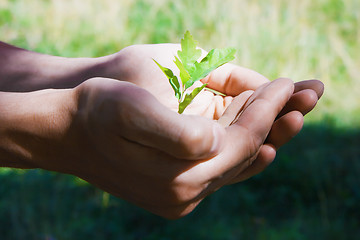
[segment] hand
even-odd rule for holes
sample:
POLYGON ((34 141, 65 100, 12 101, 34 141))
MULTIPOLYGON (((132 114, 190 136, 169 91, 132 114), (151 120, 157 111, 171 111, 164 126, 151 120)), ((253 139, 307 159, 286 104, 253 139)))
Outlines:
POLYGON ((169 218, 177 218, 185 215, 193 210, 201 200, 222 186, 240 178, 261 152, 273 152, 272 148, 263 144, 276 117, 284 107, 293 93, 294 85, 289 79, 280 79, 264 85, 256 90, 251 101, 234 124, 228 127, 224 127, 215 121, 200 116, 182 115, 170 110, 162 104, 147 91, 130 83, 101 78, 96 78, 87 81, 73 89, 61 90, 46 90, 27 93, 0 93, 1 102, 8 102, 0 107, 0 111, 8 113, 0 119, 0 133, 1 159, 15 160, 27 167, 34 167, 76 175, 112 194, 129 201, 154 213, 169 218), (13 111, 14 104, 18 107, 13 111))
MULTIPOLYGON (((104 65, 105 69, 102 76, 104 76, 131 82, 149 91, 162 103, 170 109, 177 110, 177 103, 172 90, 167 79, 152 60, 155 59, 164 66, 172 68, 175 73, 176 68, 172 60, 174 56, 180 48, 180 44, 156 44, 154 45, 136 45, 125 48, 118 53, 107 57, 104 65)), ((206 91, 201 92, 189 106, 185 111, 185 114, 190 114, 204 116, 214 120, 219 119, 219 123, 225 126, 229 125, 234 119, 237 114, 243 110, 254 90, 265 84, 269 83, 269 80, 257 72, 238 66, 231 64, 226 64, 212 72, 208 77, 202 80, 203 83, 207 82, 209 87, 226 94, 226 97, 216 96, 213 93, 206 91)), ((301 130, 303 123, 303 116, 314 108, 318 100, 323 94, 324 86, 320 81, 314 80, 309 80, 295 83, 295 89, 293 94, 286 105, 277 118, 266 141, 267 146, 259 155, 259 159, 250 167, 246 171, 238 181, 244 180, 264 170, 275 159, 275 151, 271 151, 271 154, 266 151, 271 146, 276 150, 286 143, 301 130)))
POLYGON ((225 184, 240 180, 250 167, 264 155, 273 155, 275 151, 271 144, 263 144, 272 126, 275 119, 293 94, 294 87, 292 82, 286 79, 280 79, 264 85, 256 90, 236 123, 225 128, 213 121, 197 116, 181 115, 169 110, 161 104, 150 94, 146 91, 133 85, 102 79, 96 79, 85 83, 78 88, 81 101, 79 105, 85 107, 79 111, 83 113, 78 124, 89 130, 90 145, 83 149, 87 156, 83 165, 74 168, 74 174, 113 194, 136 204, 156 214, 170 218, 180 217, 192 211, 202 199, 225 184), (97 151, 88 153, 90 148, 97 151))
POLYGON ((63 152, 60 156, 60 150, 53 156, 60 158, 44 168, 74 174, 116 196, 120 197, 159 215, 170 218, 181 217, 193 210, 202 199, 222 186, 238 179, 256 158, 260 151, 271 152, 272 148, 263 144, 276 117, 292 95, 294 86, 292 82, 286 79, 280 79, 264 85, 256 90, 252 100, 235 123, 226 128, 212 120, 196 116, 180 115, 165 107, 146 91, 132 84, 105 79, 91 79, 75 89, 79 107, 76 112, 67 136, 63 141, 67 143, 67 148, 60 148, 63 152))
MULTIPOLYGON (((178 71, 173 61, 174 57, 180 49, 180 44, 150 44, 148 45, 136 45, 130 46, 113 55, 105 57, 106 59, 103 69, 105 69, 100 76, 116 79, 123 81, 131 82, 147 90, 155 96, 159 101, 172 110, 177 111, 178 104, 168 80, 152 59, 154 59, 164 66, 171 68, 176 74, 178 71)), ((216 96, 212 93, 208 91, 202 91, 187 108, 184 113, 188 114, 204 116, 213 119, 218 119, 223 113, 227 107, 232 101, 234 95, 237 95, 246 90, 254 90, 262 84, 268 82, 266 78, 256 72, 243 68, 228 64, 223 71, 225 77, 231 72, 230 68, 235 68, 241 71, 241 75, 248 75, 249 77, 246 82, 246 86, 242 86, 243 89, 235 88, 239 90, 233 92, 226 97, 216 96)), ((194 87, 201 85, 203 83, 197 82, 194 87)), ((203 51, 204 57, 207 53, 203 51)))

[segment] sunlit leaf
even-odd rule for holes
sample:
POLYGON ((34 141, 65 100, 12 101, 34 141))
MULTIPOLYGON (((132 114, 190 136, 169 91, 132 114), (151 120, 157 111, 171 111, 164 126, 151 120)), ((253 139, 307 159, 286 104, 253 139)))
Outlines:
POLYGON ((204 78, 205 77, 212 71, 224 64, 234 59, 235 59, 235 55, 236 49, 234 48, 226 48, 222 49, 214 49, 209 52, 206 57, 201 60, 201 62, 196 62, 194 63, 195 67, 192 72, 188 72, 191 76, 190 80, 186 82, 185 86, 185 90, 186 89, 192 86, 195 82, 204 78))
POLYGON ((188 30, 186 32, 183 39, 181 39, 181 50, 178 51, 178 55, 182 63, 187 71, 191 74, 191 73, 195 67, 194 63, 200 58, 202 52, 201 49, 198 49, 197 46, 198 43, 193 37, 188 30))
MULTIPOLYGON (((203 51, 197 47, 197 42, 190 33, 189 31, 186 31, 182 40, 181 38, 181 50, 178 51, 178 57, 175 56, 174 62, 180 71, 181 87, 178 80, 178 79, 169 68, 164 67, 154 60, 155 62, 168 78, 171 85, 175 93, 176 98, 179 100, 179 105, 178 112, 182 113, 185 109, 200 92, 205 88, 206 84, 196 88, 189 94, 184 95, 187 89, 191 87, 195 82, 204 78, 212 71, 224 64, 234 59, 236 50, 234 48, 216 49, 211 50, 199 63, 198 61, 203 51)), ((223 94, 211 89, 208 90, 216 94, 224 96, 223 94)))
POLYGON ((192 101, 201 91, 207 85, 206 83, 201 86, 194 89, 190 94, 186 94, 183 101, 179 104, 179 108, 178 113, 180 113, 181 114, 185 109, 192 101))
POLYGON ((180 71, 180 77, 183 85, 184 85, 189 81, 191 77, 187 70, 185 68, 181 61, 175 56, 175 60, 174 62, 180 71))
POLYGON ((159 67, 167 77, 175 93, 176 98, 179 100, 181 99, 181 94, 182 96, 181 89, 178 79, 173 73, 171 69, 164 67, 155 60, 153 58, 153 60, 159 67))

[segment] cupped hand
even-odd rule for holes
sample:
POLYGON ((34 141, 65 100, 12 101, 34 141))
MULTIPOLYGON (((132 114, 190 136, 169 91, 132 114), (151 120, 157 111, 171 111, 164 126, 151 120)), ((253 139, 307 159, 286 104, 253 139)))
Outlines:
POLYGON ((255 91, 246 103, 238 119, 229 126, 225 127, 216 121, 199 116, 179 114, 169 109, 161 103, 149 92, 133 84, 104 78, 95 78, 85 82, 74 89, 78 105, 68 135, 72 137, 65 142, 74 143, 73 147, 65 150, 70 154, 61 156, 62 161, 56 161, 48 169, 74 174, 110 193, 131 202, 156 214, 169 218, 178 218, 192 211, 202 199, 224 185, 238 181, 248 176, 252 166, 265 155, 274 157, 275 151, 274 147, 266 142, 275 120, 293 96, 294 88, 293 82, 287 79, 280 79, 264 84, 255 91))
MULTIPOLYGON (((148 91, 152 94, 163 104, 176 112, 178 104, 168 80, 162 72, 154 62, 153 59, 177 73, 177 69, 173 61, 174 57, 181 48, 180 44, 146 44, 144 45, 134 45, 127 47, 115 54, 104 57, 103 62, 103 70, 100 76, 130 82, 148 91)), ((225 98, 208 91, 202 91, 186 109, 185 114, 205 116, 211 119, 219 119, 236 96, 236 106, 233 106, 233 111, 241 109, 243 104, 256 89, 269 81, 266 77, 252 70, 229 63, 224 65, 212 72, 197 84, 208 83, 207 87, 211 88, 225 94, 225 98)), ((313 109, 323 92, 323 84, 317 80, 312 80, 295 83, 295 91, 286 108, 282 111, 281 116, 291 111, 297 110, 304 115, 313 109)), ((229 124, 232 119, 225 121, 223 118, 222 123, 229 124)), ((205 57, 206 51, 202 50, 205 57)))
MULTIPOLYGON (((184 112, 184 114, 188 114, 204 116, 210 119, 218 120, 223 126, 227 126, 233 123, 235 118, 239 116, 250 102, 254 91, 263 85, 269 83, 269 80, 255 71, 232 64, 226 64, 212 72, 209 76, 202 80, 203 83, 208 83, 208 87, 223 93, 227 96, 224 97, 216 95, 208 91, 204 91, 200 93, 184 112)), ((151 59, 155 59, 163 65, 170 68, 176 73, 176 68, 173 62, 174 57, 180 48, 180 44, 156 44, 154 45, 133 45, 122 50, 118 53, 107 57, 105 76, 126 81, 131 82, 147 90, 155 96, 162 104, 175 111, 177 110, 177 102, 172 89, 165 76, 151 59)), ((289 100, 277 117, 273 125, 270 133, 266 140, 266 145, 260 152, 258 159, 237 181, 242 181, 264 170, 275 159, 275 151, 287 142, 301 130, 303 123, 303 116, 314 108, 319 98, 323 95, 324 85, 319 80, 308 80, 295 83, 295 88, 293 93, 289 100)), ((207 53, 203 51, 204 55, 207 53)))
MULTIPOLYGON (((71 129, 73 138, 67 142, 77 142, 73 149, 65 149, 70 153, 69 157, 62 157, 61 167, 68 166, 66 172, 76 175, 112 194, 129 201, 154 213, 169 218, 178 218, 192 211, 201 200, 219 188, 239 178, 242 174, 255 160, 261 150, 275 120, 292 95, 294 88, 293 82, 287 79, 279 79, 261 86, 254 92, 252 101, 248 103, 236 122, 226 128, 215 121, 200 116, 188 115, 181 115, 169 109, 162 104, 147 91, 133 84, 101 78, 96 78, 88 81, 75 88, 78 104, 71 129)), ((54 165, 53 170, 62 171, 54 165)))
MULTIPOLYGON (((181 48, 179 44, 151 44, 147 45, 133 45, 123 49, 118 53, 107 57, 104 77, 112 78, 133 83, 145 89, 155 96, 160 102, 172 110, 177 111, 178 103, 176 98, 167 78, 155 63, 153 59, 157 61, 162 65, 171 69, 176 75, 178 72, 177 68, 173 61, 175 56, 177 55, 177 51, 181 48)), ((235 67, 241 71, 241 75, 247 75, 248 77, 243 86, 235 86, 236 91, 234 90, 225 97, 215 95, 209 91, 202 91, 185 110, 184 114, 188 114, 204 116, 211 119, 219 119, 227 107, 232 101, 233 97, 247 90, 254 90, 262 84, 268 82, 266 78, 256 72, 240 67, 235 67)), ((228 66, 222 67, 226 78, 230 73, 228 69, 236 66, 228 64, 228 66)), ((196 82, 193 87, 201 86, 202 82, 196 82)), ((206 53, 203 49, 203 58, 206 53)))

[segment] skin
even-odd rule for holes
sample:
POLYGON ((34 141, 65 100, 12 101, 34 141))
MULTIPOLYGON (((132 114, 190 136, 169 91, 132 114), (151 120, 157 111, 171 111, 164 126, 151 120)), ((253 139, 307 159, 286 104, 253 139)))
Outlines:
POLYGON ((116 196, 122 198, 163 217, 174 219, 184 216, 190 212, 207 196, 223 186, 243 181, 262 171, 274 160, 277 150, 299 132, 303 123, 303 116, 315 106, 323 91, 323 84, 318 80, 305 81, 294 84, 291 80, 283 78, 270 82, 263 76, 251 70, 230 64, 225 65, 211 73, 203 82, 207 82, 209 87, 226 94, 225 98, 206 91, 202 92, 181 116, 177 112, 176 100, 167 79, 152 60, 152 57, 165 66, 171 67, 173 56, 180 47, 176 44, 142 45, 130 46, 113 55, 97 58, 87 58, 71 59, 44 55, 19 49, 1 42, 0 55, 6 57, 0 59, 0 135, 0 166, 23 168, 38 168, 75 175, 116 196))

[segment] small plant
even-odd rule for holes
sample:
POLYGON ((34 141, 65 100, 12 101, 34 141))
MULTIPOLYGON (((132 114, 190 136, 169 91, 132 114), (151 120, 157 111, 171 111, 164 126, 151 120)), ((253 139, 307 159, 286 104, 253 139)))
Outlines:
MULTIPOLYGON (((196 82, 206 77, 210 72, 224 64, 234 59, 236 50, 234 48, 212 49, 199 63, 198 60, 202 53, 201 49, 197 48, 197 41, 195 41, 189 31, 186 31, 182 40, 181 38, 181 50, 178 51, 178 58, 176 55, 174 62, 180 71, 181 82, 179 82, 177 78, 170 69, 162 66, 155 60, 154 61, 168 78, 179 104, 178 111, 181 114, 197 95, 205 88, 207 84, 197 87, 190 92, 188 89, 196 82)), ((206 88, 208 90, 218 94, 216 91, 206 88)))

